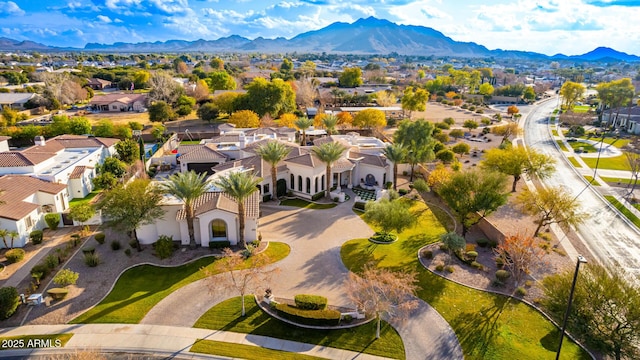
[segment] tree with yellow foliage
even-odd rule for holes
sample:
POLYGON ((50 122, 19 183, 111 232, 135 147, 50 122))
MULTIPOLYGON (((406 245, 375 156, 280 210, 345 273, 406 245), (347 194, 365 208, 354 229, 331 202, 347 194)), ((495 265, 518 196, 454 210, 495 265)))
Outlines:
POLYGON ((283 127, 296 128, 295 123, 295 122, 298 118, 295 114, 289 113, 285 113, 280 116, 279 119, 278 123, 280 127, 283 127))
POLYGON ((254 112, 250 110, 241 110, 233 113, 229 118, 229 123, 236 125, 237 128, 256 128, 260 126, 260 119, 258 115, 254 112))
POLYGON ((341 112, 337 114, 338 120, 338 125, 342 127, 343 129, 351 126, 353 122, 353 117, 350 113, 346 112, 341 112))

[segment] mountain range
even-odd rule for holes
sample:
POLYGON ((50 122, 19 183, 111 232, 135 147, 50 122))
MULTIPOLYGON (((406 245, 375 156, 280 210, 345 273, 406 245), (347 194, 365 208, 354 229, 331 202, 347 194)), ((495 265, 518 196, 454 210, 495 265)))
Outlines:
POLYGON ((359 19, 353 23, 335 22, 321 29, 302 33, 290 39, 281 38, 267 39, 260 37, 252 40, 237 35, 211 40, 186 41, 182 40, 170 40, 163 42, 119 43, 109 44, 89 43, 83 48, 65 48, 53 47, 29 41, 18 41, 6 38, 0 38, 0 50, 9 51, 23 50, 52 51, 139 52, 226 52, 299 53, 375 54, 421 55, 425 56, 474 58, 489 57, 551 60, 600 61, 622 61, 633 62, 640 61, 640 57, 620 52, 610 48, 600 47, 582 55, 569 56, 561 54, 550 56, 533 52, 506 50, 490 50, 483 46, 472 42, 458 42, 429 27, 408 25, 399 25, 387 20, 371 17, 364 19, 359 19))

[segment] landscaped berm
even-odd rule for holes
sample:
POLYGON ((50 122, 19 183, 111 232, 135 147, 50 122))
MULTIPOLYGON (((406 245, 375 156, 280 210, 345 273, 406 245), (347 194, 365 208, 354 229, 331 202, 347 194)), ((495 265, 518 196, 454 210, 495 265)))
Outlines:
MULTIPOLYGON (((460 342, 466 359, 555 359, 560 333, 558 329, 539 312, 516 299, 472 289, 447 280, 430 272, 420 264, 417 254, 422 246, 439 241, 439 236, 447 231, 422 201, 403 200, 412 202, 412 210, 421 211, 418 225, 401 233, 397 242, 390 244, 375 244, 366 239, 355 239, 347 242, 342 246, 341 255, 344 263, 350 270, 358 272, 368 263, 373 263, 378 267, 391 269, 395 271, 417 271, 419 284, 418 296, 436 309, 453 328, 460 342)), ((573 342, 566 340, 562 348, 561 359, 590 359, 589 355, 573 342)))

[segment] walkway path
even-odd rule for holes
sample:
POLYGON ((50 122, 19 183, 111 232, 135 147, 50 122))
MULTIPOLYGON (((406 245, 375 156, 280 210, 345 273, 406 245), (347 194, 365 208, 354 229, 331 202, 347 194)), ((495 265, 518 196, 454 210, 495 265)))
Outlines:
POLYGON ((160 356, 174 358, 185 358, 222 359, 226 357, 200 356, 188 351, 197 339, 206 339, 300 353, 330 359, 348 359, 381 360, 386 358, 356 352, 255 335, 212 330, 155 325, 105 324, 86 324, 84 325, 36 325, 0 330, 1 336, 14 336, 32 334, 51 334, 70 333, 74 334, 65 347, 57 350, 50 348, 40 349, 0 350, 0 357, 23 357, 37 355, 44 355, 57 352, 73 350, 96 350, 108 352, 149 353, 160 356))
MULTIPOLYGON (((302 293, 320 294, 327 297, 330 304, 347 307, 351 305, 345 293, 343 285, 349 273, 340 258, 340 249, 343 243, 350 239, 367 237, 373 234, 372 230, 351 210, 355 197, 350 191, 351 200, 332 209, 318 210, 284 207, 270 203, 261 205, 263 215, 260 220, 260 231, 265 239, 284 242, 291 246, 291 255, 274 265, 282 269, 277 282, 269 284, 275 296, 289 298, 302 293)), ((463 359, 462 351, 455 334, 443 318, 425 302, 421 301, 420 307, 409 320, 397 327, 404 342, 407 359, 463 359)), ((221 301, 237 294, 208 294, 206 286, 200 282, 195 282, 180 289, 164 299, 153 308, 140 324, 174 325, 191 327, 199 317, 211 307, 221 301)))

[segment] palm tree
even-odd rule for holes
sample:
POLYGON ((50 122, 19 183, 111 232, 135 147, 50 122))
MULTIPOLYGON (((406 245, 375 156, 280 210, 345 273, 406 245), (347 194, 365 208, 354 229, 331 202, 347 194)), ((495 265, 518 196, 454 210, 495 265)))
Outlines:
POLYGON ((306 145, 306 129, 307 129, 313 125, 313 120, 306 117, 299 117, 294 123, 294 124, 298 129, 302 131, 301 147, 306 145))
POLYGON ((205 180, 206 174, 198 174, 194 171, 190 171, 185 173, 177 173, 170 176, 167 182, 160 184, 160 189, 176 197, 184 202, 184 210, 186 215, 190 244, 190 249, 195 249, 196 245, 194 231, 194 210, 193 205, 195 200, 204 194, 208 190, 210 183, 205 180))
POLYGON ((20 235, 17 231, 13 230, 10 230, 7 235, 11 238, 11 248, 15 247, 14 246, 14 239, 20 236, 20 235))
POLYGON ((257 190, 257 186, 262 180, 262 178, 257 177, 251 172, 243 171, 231 172, 227 177, 221 177, 215 182, 215 186, 219 187, 225 193, 234 199, 237 203, 238 208, 239 226, 239 238, 238 245, 244 248, 246 245, 244 237, 245 221, 245 200, 257 190))
POLYGON ((271 191, 274 196, 272 196, 273 199, 277 199, 277 190, 276 186, 277 180, 277 164, 285 158, 289 153, 291 149, 289 148, 283 143, 279 141, 270 141, 265 144, 261 145, 256 152, 263 160, 271 164, 272 191, 271 191))
POLYGON ((326 114, 322 119, 323 124, 326 129, 328 135, 331 135, 335 133, 335 128, 339 120, 337 116, 332 114, 326 114))
POLYGON ((0 229, 0 237, 1 237, 5 247, 7 249, 9 248, 7 243, 6 238, 8 235, 9 231, 6 229, 0 229))
POLYGON ((321 145, 312 147, 312 151, 320 160, 326 164, 326 197, 330 197, 331 179, 331 172, 332 164, 341 158, 342 154, 347 148, 340 143, 336 142, 328 142, 321 145))
POLYGON ((394 145, 389 145, 383 150, 384 154, 387 158, 387 159, 393 163, 393 189, 396 190, 397 188, 397 181, 398 163, 404 162, 407 155, 407 150, 400 144, 392 144, 394 145))

